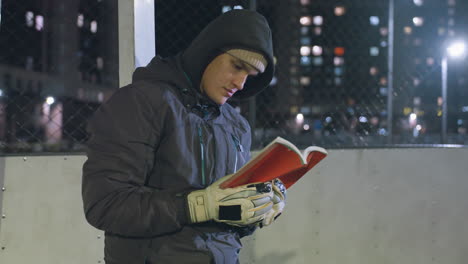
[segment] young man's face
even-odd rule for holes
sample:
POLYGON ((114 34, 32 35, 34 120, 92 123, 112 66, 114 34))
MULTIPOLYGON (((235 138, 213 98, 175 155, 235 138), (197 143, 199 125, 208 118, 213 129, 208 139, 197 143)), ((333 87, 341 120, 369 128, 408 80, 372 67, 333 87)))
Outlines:
POLYGON ((201 92, 205 94, 216 103, 219 105, 223 104, 238 91, 242 90, 248 76, 255 76, 259 73, 256 69, 239 59, 226 53, 223 53, 215 58, 207 67, 204 72, 202 77, 200 86, 201 92))

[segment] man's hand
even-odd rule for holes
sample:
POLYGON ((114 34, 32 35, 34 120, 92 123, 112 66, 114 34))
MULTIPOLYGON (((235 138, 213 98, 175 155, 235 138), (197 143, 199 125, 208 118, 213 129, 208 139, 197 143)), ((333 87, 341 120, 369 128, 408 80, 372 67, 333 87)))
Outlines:
POLYGON ((265 216, 263 220, 259 225, 261 227, 267 226, 269 225, 280 216, 285 206, 286 194, 286 188, 282 182, 278 179, 276 179, 272 181, 273 193, 273 206, 271 210, 265 214, 265 216))
POLYGON ((212 220, 238 226, 245 226, 261 222, 265 217, 267 213, 271 212, 273 205, 273 193, 271 183, 249 184, 233 188, 220 189, 219 185, 230 177, 230 174, 218 180, 211 185, 204 189, 191 192, 187 195, 187 199, 190 216, 190 221, 193 223, 203 222, 212 220))

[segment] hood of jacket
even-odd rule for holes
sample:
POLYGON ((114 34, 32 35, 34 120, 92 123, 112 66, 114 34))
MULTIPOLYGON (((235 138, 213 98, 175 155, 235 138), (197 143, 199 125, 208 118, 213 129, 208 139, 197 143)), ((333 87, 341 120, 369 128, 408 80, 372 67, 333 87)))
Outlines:
POLYGON ((147 66, 137 68, 133 74, 133 82, 144 80, 151 81, 160 81, 172 84, 188 97, 195 100, 194 104, 209 105, 215 104, 206 96, 201 94, 199 86, 204 70, 212 60, 226 50, 233 48, 240 48, 258 52, 264 55, 268 62, 265 72, 247 80, 243 90, 236 92, 235 97, 242 98, 250 97, 258 93, 268 86, 273 76, 274 72, 273 51, 271 37, 271 31, 265 18, 255 11, 243 10, 233 10, 222 15, 213 21, 196 37, 188 48, 184 51, 172 58, 165 58, 155 57, 147 66))
POLYGON ((195 38, 187 49, 181 54, 182 58, 182 66, 189 78, 193 87, 199 90, 201 79, 205 69, 214 58, 227 50, 234 48, 239 48, 256 52, 264 55, 268 63, 267 67, 264 72, 253 78, 249 78, 242 90, 237 92, 234 96, 240 98, 250 97, 258 93, 268 86, 273 77, 274 71, 274 66, 272 40, 271 31, 265 18, 257 12, 248 10, 233 10, 223 14, 207 25, 199 35, 195 38))

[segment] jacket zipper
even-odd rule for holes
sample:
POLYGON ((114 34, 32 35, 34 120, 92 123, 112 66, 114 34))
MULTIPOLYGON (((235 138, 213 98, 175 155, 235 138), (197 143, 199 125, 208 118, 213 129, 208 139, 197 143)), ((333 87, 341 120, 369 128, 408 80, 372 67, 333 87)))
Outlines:
POLYGON ((235 153, 235 162, 234 171, 233 173, 237 172, 238 154, 237 152, 243 152, 243 148, 238 139, 232 134, 231 135, 236 152, 235 153))
POLYGON ((200 145, 201 159, 201 163, 202 181, 202 185, 204 186, 206 185, 205 168, 205 160, 204 147, 204 143, 202 135, 202 130, 201 125, 198 125, 198 133, 200 145))

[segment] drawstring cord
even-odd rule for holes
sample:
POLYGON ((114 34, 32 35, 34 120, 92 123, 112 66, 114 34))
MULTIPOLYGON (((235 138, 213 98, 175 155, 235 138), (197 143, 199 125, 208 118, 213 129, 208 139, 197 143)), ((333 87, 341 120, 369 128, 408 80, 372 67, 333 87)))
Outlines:
POLYGON ((206 183, 205 170, 205 166, 204 149, 204 143, 202 135, 202 130, 200 125, 198 125, 198 133, 200 145, 201 158, 201 162, 202 180, 202 184, 204 187, 206 183))

